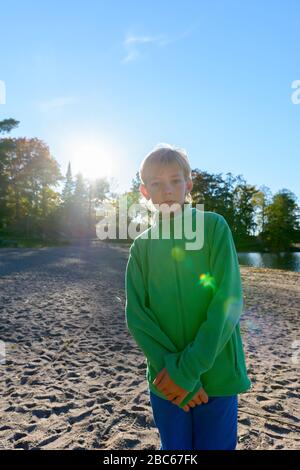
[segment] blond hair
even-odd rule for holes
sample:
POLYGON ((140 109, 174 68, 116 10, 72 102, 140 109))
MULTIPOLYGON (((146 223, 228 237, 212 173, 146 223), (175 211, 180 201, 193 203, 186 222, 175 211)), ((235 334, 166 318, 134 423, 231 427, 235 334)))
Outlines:
MULTIPOLYGON (((156 163, 164 164, 165 165, 170 163, 177 162, 183 172, 184 177, 186 181, 188 180, 192 181, 191 168, 188 159, 187 153, 184 149, 176 147, 167 143, 159 143, 146 155, 141 163, 139 170, 139 174, 141 182, 145 185, 147 184, 146 175, 147 170, 151 164, 156 163)), ((185 197, 185 202, 192 203, 192 197, 189 191, 185 197)))

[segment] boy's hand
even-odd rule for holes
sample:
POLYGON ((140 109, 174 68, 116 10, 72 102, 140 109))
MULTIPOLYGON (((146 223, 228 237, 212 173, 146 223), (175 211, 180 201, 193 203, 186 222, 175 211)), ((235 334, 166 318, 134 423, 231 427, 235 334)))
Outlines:
POLYGON ((200 405, 203 403, 207 403, 208 401, 208 396, 205 391, 203 387, 201 387, 192 398, 184 407, 183 409, 188 412, 190 407, 194 408, 195 406, 200 405))
MULTIPOLYGON (((174 382, 172 380, 168 373, 166 368, 162 369, 153 382, 154 385, 173 403, 179 405, 183 400, 189 393, 189 392, 179 386, 174 382)), ((201 387, 196 393, 193 397, 183 408, 184 411, 188 412, 190 407, 194 407, 199 404, 206 403, 208 402, 208 397, 203 387, 201 387)))
POLYGON ((189 393, 189 392, 176 384, 171 378, 166 368, 163 368, 159 373, 153 382, 153 383, 157 388, 160 392, 164 393, 167 398, 174 403, 178 404, 182 402, 182 401, 189 393))

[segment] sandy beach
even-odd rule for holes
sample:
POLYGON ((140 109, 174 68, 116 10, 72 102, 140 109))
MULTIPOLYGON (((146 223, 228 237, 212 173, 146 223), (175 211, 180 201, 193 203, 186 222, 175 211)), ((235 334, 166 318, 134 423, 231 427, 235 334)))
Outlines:
MULTIPOLYGON (((126 328, 124 312, 125 302, 124 277, 129 248, 98 241, 95 245, 79 244, 74 246, 33 249, 0 249, 0 299, 1 327, 0 339, 5 343, 6 362, 0 366, 0 449, 159 449, 160 439, 153 420, 146 379, 146 363, 143 355, 126 328)), ((299 329, 300 273, 286 271, 241 267, 245 300, 245 307, 241 325, 248 369, 253 385, 252 391, 239 395, 239 449, 300 449, 300 333, 299 329)))

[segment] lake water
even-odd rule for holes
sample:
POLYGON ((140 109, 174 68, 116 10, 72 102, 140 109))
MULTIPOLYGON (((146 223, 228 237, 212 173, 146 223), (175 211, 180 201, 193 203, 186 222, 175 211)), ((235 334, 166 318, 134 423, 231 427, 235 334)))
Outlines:
POLYGON ((284 269, 292 271, 300 272, 300 252, 282 252, 277 254, 273 253, 264 253, 254 252, 244 253, 240 252, 242 253, 238 253, 238 257, 240 265, 244 265, 248 266, 278 269, 284 269))

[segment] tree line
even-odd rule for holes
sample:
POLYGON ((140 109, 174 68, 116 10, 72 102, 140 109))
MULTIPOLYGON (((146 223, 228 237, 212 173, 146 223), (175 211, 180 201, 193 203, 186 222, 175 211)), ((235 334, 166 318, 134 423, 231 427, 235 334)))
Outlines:
MULTIPOLYGON (((73 177, 70 162, 65 177, 61 173, 59 165, 50 152, 48 145, 38 138, 13 138, 8 134, 19 125, 19 121, 12 119, 0 120, 0 237, 9 236, 47 239, 65 237, 96 237, 96 224, 100 219, 97 210, 103 202, 108 201, 115 205, 118 212, 117 195, 113 191, 107 178, 87 179, 80 173, 73 177)), ((273 195, 267 186, 258 187, 248 183, 241 175, 235 176, 231 173, 215 175, 196 168, 192 170, 193 187, 191 193, 193 204, 204 204, 204 210, 217 212, 225 217, 232 231, 237 248, 241 250, 251 250, 288 251, 300 242, 299 208, 296 196, 285 187, 273 195)), ((129 190, 122 194, 127 196, 128 205, 140 202, 139 184, 140 180, 137 172, 129 190)))

